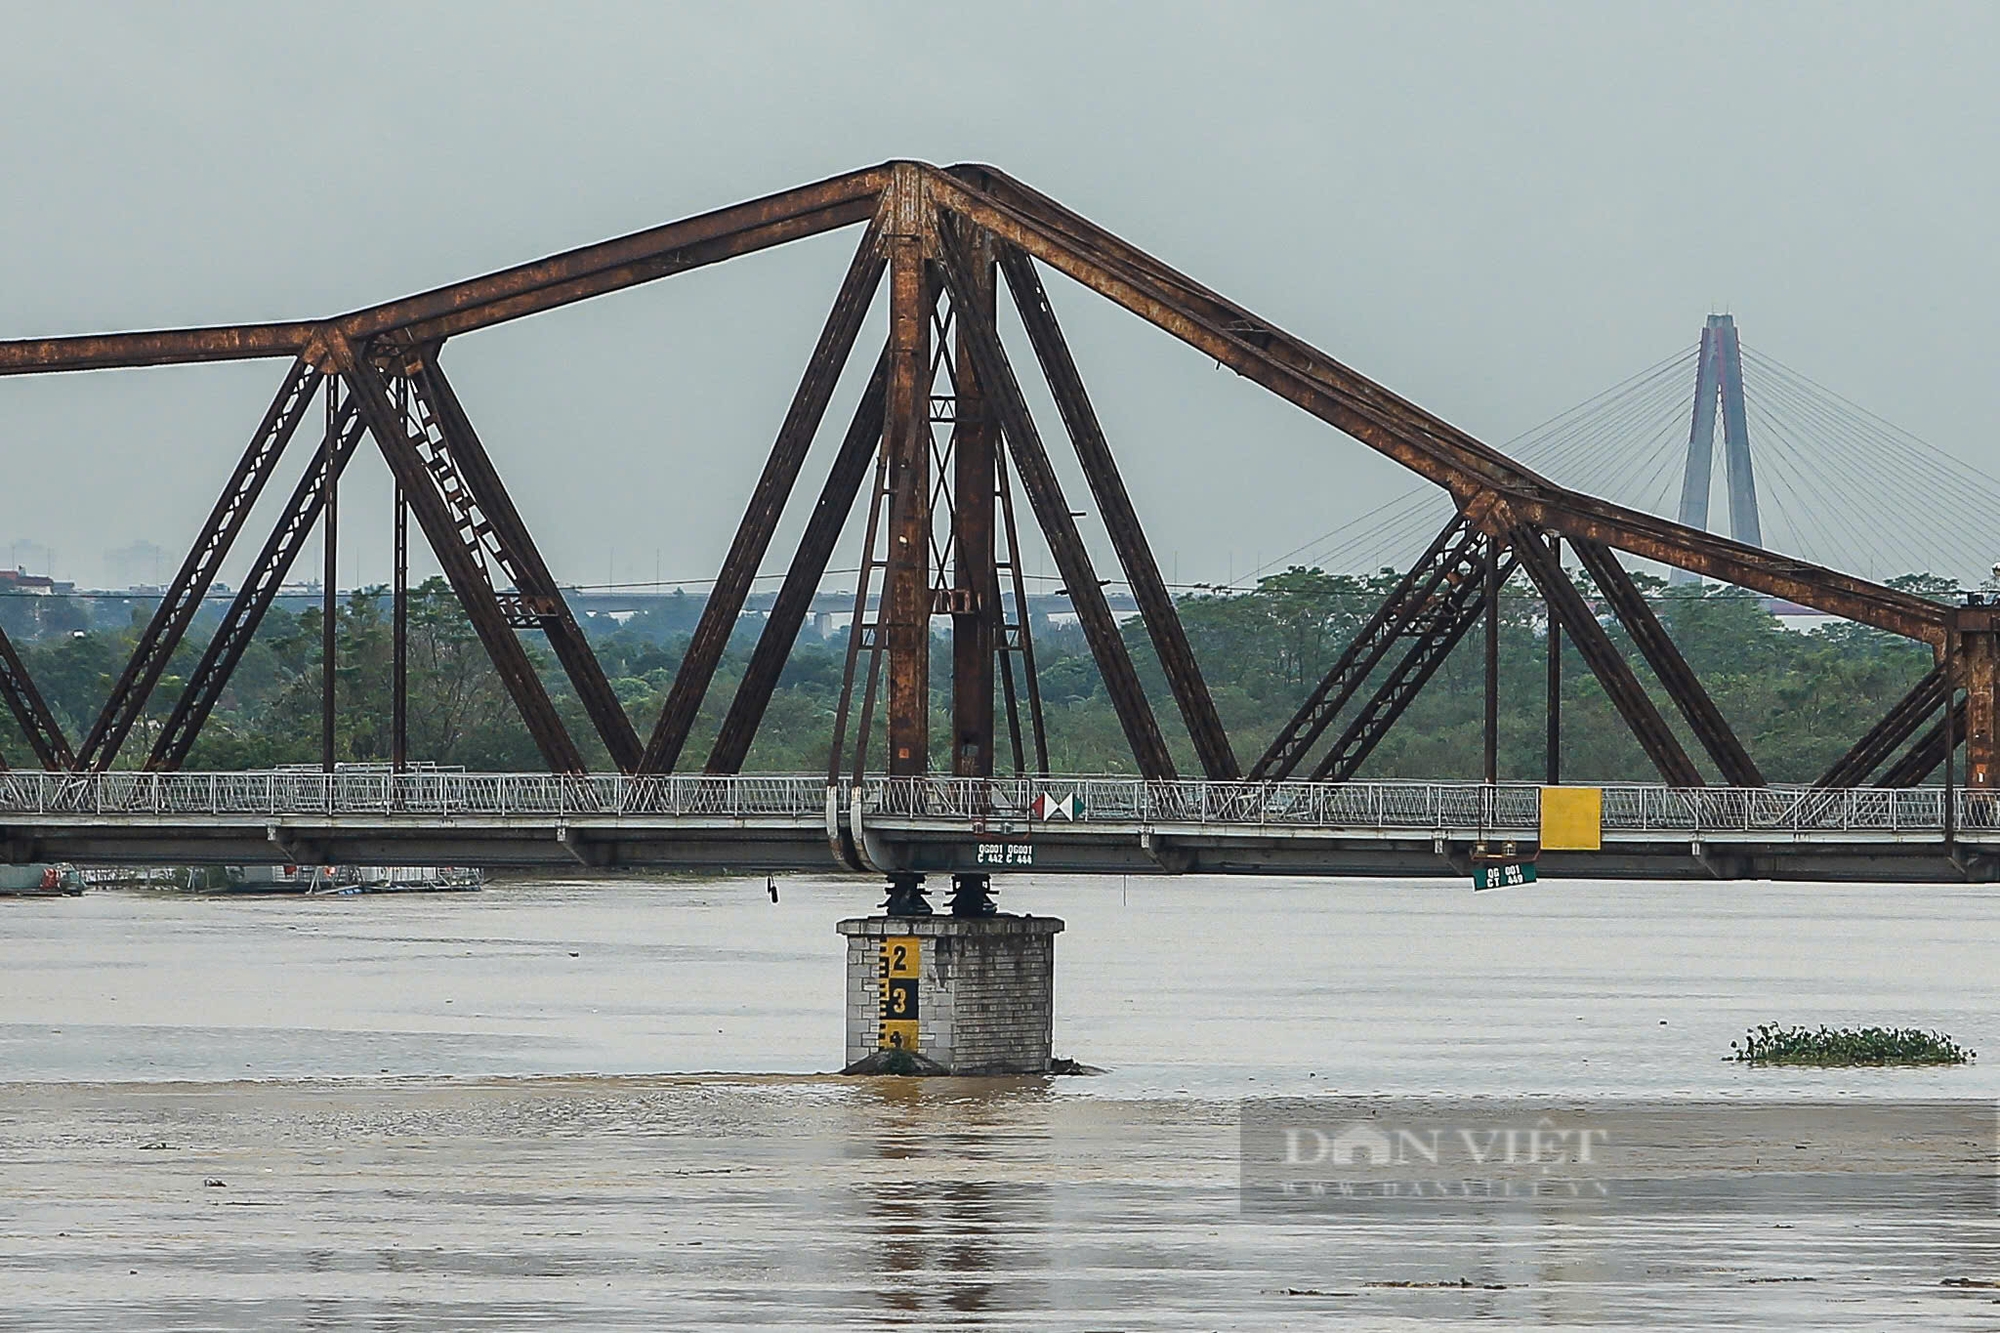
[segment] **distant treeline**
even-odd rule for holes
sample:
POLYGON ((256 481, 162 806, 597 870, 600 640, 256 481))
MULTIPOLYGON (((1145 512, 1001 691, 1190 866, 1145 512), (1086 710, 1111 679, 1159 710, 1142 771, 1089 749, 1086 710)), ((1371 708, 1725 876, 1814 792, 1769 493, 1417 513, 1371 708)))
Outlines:
MULTIPOLYGON (((1676 642, 1771 781, 1810 781, 1859 737, 1931 666, 1925 646, 1844 623, 1804 633, 1783 630, 1758 597, 1735 589, 1670 587, 1642 578, 1676 642)), ((1248 767, 1396 581, 1391 570, 1367 578, 1298 568, 1263 579, 1253 591, 1202 593, 1181 598, 1179 612, 1243 767, 1248 767)), ((412 591, 409 706, 412 758, 485 770, 537 770, 541 759, 450 590, 435 578, 412 591)), ((190 758, 189 768, 233 769, 315 761, 320 755, 321 612, 274 609, 266 619, 190 758)), ((74 741, 90 726, 151 608, 137 603, 124 626, 72 622, 53 598, 15 599, 0 612, 27 665, 74 741)), ((1360 776, 1476 778, 1482 766, 1482 639, 1475 629, 1374 753, 1360 776)), ((1053 767, 1057 772, 1129 773, 1134 767, 1098 672, 1078 629, 1039 618, 1033 629, 1053 767)), ((807 633, 791 655, 748 761, 751 771, 823 771, 840 684, 846 637, 822 641, 807 633)), ((338 608, 338 753, 356 762, 388 758, 391 647, 388 597, 365 591, 338 608)), ((1502 597, 1501 777, 1535 779, 1543 772, 1545 643, 1541 600, 1518 578, 1502 597)), ((687 642, 685 614, 668 609, 589 623, 597 654, 642 738, 650 732, 687 642)), ((1571 648, 1564 669, 1565 776, 1573 780, 1655 780, 1651 767, 1571 648)), ((708 694, 681 767, 698 770, 749 656, 759 622, 745 619, 708 694)), ((1127 621, 1123 631, 1183 773, 1200 773, 1142 622, 1127 621)), ((120 762, 137 766, 204 646, 206 621, 181 646, 120 762)), ((536 635, 526 636, 551 695, 594 766, 611 767, 568 682, 536 635)), ((934 767, 949 771, 949 656, 934 656, 934 767)), ((1618 625, 1608 628, 1675 728, 1681 721, 1618 625)), ((1915 574, 1891 582, 1923 596, 1948 597, 1951 581, 1915 574)), ((8 717, 1 744, 10 763, 26 763, 29 752, 8 717)), ((1682 730, 1686 750, 1705 765, 1701 748, 1682 730)))

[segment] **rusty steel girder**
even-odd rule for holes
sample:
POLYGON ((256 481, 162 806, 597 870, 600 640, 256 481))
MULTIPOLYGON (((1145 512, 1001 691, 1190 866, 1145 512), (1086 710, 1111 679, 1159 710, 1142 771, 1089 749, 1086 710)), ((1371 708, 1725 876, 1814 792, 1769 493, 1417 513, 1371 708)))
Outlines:
MULTIPOLYGON (((43 769, 49 771, 65 770, 74 767, 74 757, 68 741, 4 631, 0 629, 0 692, 43 769)), ((0 769, 5 767, 4 759, 0 759, 0 769)))
POLYGON ((1785 557, 1560 487, 1280 329, 989 167, 960 167, 940 174, 930 187, 939 206, 994 234, 1453 493, 1463 507, 1484 491, 1503 496, 1516 517, 1569 538, 1593 540, 1654 560, 1777 596, 1941 647, 1951 625, 1949 608, 1813 564, 1785 557))
POLYGON ((1455 559, 1442 579, 1431 584, 1434 594, 1414 603, 1404 599, 1401 635, 1413 641, 1407 651, 1392 665, 1346 727, 1311 771, 1310 781, 1349 781, 1473 626, 1484 617, 1492 589, 1512 574, 1517 556, 1511 549, 1495 547, 1499 539, 1473 528, 1452 544, 1455 559))
POLYGON ((485 527, 486 539, 471 544, 476 554, 490 550, 515 591, 495 594, 511 627, 530 627, 542 630, 612 760, 621 771, 634 772, 642 750, 634 728, 440 364, 434 346, 409 369, 410 405, 433 417, 437 439, 419 442, 430 449, 430 471, 442 482, 446 463, 463 480, 463 490, 448 494, 464 532, 469 525, 485 527))
POLYGON ((1676 787, 1698 787, 1706 784, 1700 773, 1548 545, 1545 534, 1522 524, 1509 532, 1510 545, 1543 598, 1552 616, 1561 624, 1626 725, 1668 785, 1676 787))
POLYGON ((1429 632, 1418 627, 1420 620, 1436 610, 1444 596, 1478 574, 1483 538, 1460 514, 1455 514, 1426 551, 1394 587, 1250 770, 1252 780, 1281 780, 1289 777, 1401 637, 1429 632))
POLYGON ((1011 247, 1001 254, 999 263, 1086 477, 1206 776, 1214 780, 1236 779, 1241 773, 1229 740, 1095 412, 1031 259, 1011 247))
POLYGON ((323 379, 319 369, 299 360, 290 369, 179 571, 170 583, 98 717, 78 751, 74 765, 82 770, 109 770, 185 634, 258 497, 269 480, 323 379))
MULTIPOLYGON (((1813 785, 1823 789, 1861 786, 1875 769, 1886 761, 1943 705, 1953 689, 1942 662, 1921 678, 1872 729, 1843 754, 1813 785)), ((1885 780, 1884 786, 1908 785, 1885 780)))
POLYGON ((1886 788, 1908 788, 1920 784, 1945 761, 1948 741, 1954 748, 1964 741, 1965 733, 1966 699, 1961 696, 1954 701, 1946 715, 1919 737, 1903 755, 1881 774, 1876 785, 1886 788))
POLYGON ((409 346, 500 323, 854 223, 872 217, 891 170, 885 166, 850 173, 353 312, 325 321, 269 323, 72 337, 0 341, 0 375, 308 355, 320 360, 328 325, 353 344, 390 334, 409 346))
POLYGON ((323 439, 315 462, 306 469, 212 636, 156 739, 144 767, 150 770, 175 770, 182 767, 267 611, 275 600, 305 539, 322 516, 330 477, 336 480, 365 432, 350 397, 343 400, 323 439))
MULTIPOLYGON (((964 323, 955 330, 956 351, 948 362, 951 392, 951 588, 945 589, 952 604, 952 773, 958 777, 987 778, 994 774, 996 742, 995 688, 996 648, 1003 632, 996 552, 997 495, 1000 428, 979 379, 964 323)), ((968 248, 978 319, 987 324, 997 319, 997 283, 991 241, 975 237, 968 248)))
POLYGON ((1155 781, 1176 777, 1174 764, 1084 544, 995 326, 983 323, 979 316, 976 281, 962 242, 949 227, 939 229, 940 264, 978 376, 1001 421, 1003 434, 1088 642, 1142 775, 1155 781))
POLYGON ((668 772, 675 767, 814 439, 887 264, 880 244, 880 218, 870 224, 851 262, 708 599, 637 769, 643 773, 668 772))
POLYGON ((1712 700, 1633 581, 1609 549, 1592 541, 1572 540, 1571 545, 1581 563, 1650 666, 1702 746, 1708 752, 1728 786, 1759 787, 1766 785, 1763 775, 1712 700))
MULTIPOLYGON (((1233 775, 1236 763, 1034 268, 1045 263, 1442 487, 1483 532, 1512 543, 1550 603, 1554 626, 1569 634, 1669 782, 1701 780, 1544 543, 1570 540, 1727 781, 1761 782, 1761 775, 1610 553, 1613 548, 1808 606, 1929 644, 1967 695, 1962 721, 1970 785, 2000 785, 2000 642, 1992 608, 1952 608, 1566 489, 992 167, 898 160, 322 320, 0 341, 0 375, 272 357, 294 358, 291 373, 73 763, 107 768, 138 718, 322 375, 340 374, 386 458, 546 758, 559 770, 582 764, 513 628, 543 627, 616 763, 648 772, 673 765, 739 607, 885 263, 891 275, 891 343, 874 425, 893 478, 884 622, 892 770, 919 773, 928 763, 929 617, 940 609, 931 578, 929 312, 944 281, 961 315, 960 485, 972 499, 954 522, 960 562, 942 610, 955 618, 956 728, 969 748, 958 768, 991 771, 994 649, 1020 751, 986 476, 1003 489, 1009 452, 1046 532, 1142 772, 1170 776, 1172 764, 990 318, 989 255, 999 258, 1206 772, 1233 775), (643 751, 433 357, 442 339, 874 218, 734 545, 711 609, 652 740, 643 751), (426 418, 418 437, 408 435, 406 408, 426 418)), ((151 762, 179 762, 260 612, 252 599, 179 707, 151 762)), ((790 636, 763 642, 710 764, 740 765, 790 636)), ((1360 682, 1321 689, 1257 770, 1295 765, 1360 682)), ((1878 767, 1924 718, 1903 710, 1843 762, 1878 767)), ((47 762, 72 762, 58 734, 15 689, 8 697, 47 762)), ((822 502, 846 513, 866 468, 844 454, 822 502)), ((298 504, 281 521, 266 554, 288 565, 298 504)), ((1409 700, 1402 687, 1362 730, 1375 738, 1409 700)), ((799 558, 822 571, 830 535, 813 528, 799 558)), ((1913 771, 1942 733, 1890 767, 1896 778, 1913 771)), ((1440 639, 1399 680, 1428 676, 1440 639)), ((788 579, 787 623, 804 614, 800 591, 788 579)), ((1017 605, 1025 606, 1017 553, 1009 539, 1017 605)), ((1560 668, 1550 657, 1552 739, 1560 668)))
POLYGON ((387 463, 493 665, 552 772, 581 773, 586 769, 583 756, 560 718, 532 662, 501 610, 486 568, 475 551, 481 534, 461 526, 463 520, 440 488, 440 478, 433 473, 423 440, 412 432, 404 410, 391 400, 388 380, 370 357, 360 354, 336 331, 329 336, 329 352, 339 373, 348 384, 357 412, 387 463))

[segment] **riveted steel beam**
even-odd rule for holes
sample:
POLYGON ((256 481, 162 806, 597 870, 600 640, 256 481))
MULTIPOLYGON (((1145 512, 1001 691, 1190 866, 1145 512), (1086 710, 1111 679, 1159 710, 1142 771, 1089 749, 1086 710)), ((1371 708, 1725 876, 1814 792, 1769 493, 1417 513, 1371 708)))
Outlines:
POLYGON ((1754 787, 1767 785, 1763 775, 1720 712, 1638 588, 1611 550, 1592 541, 1571 541, 1572 549, 1659 679, 1701 745, 1707 751, 1728 786, 1754 787))
POLYGON ((818 588, 839 537, 874 459, 882 432, 887 359, 885 352, 860 400, 736 692, 704 769, 713 775, 739 772, 818 588))
POLYGON ((999 263, 1076 452, 1206 776, 1220 781, 1240 776, 1238 762, 1098 419, 1031 258, 1011 246, 1001 252, 999 263))
POLYGON ((1473 528, 1453 544, 1454 556, 1428 595, 1411 600, 1399 634, 1413 641, 1409 649, 1393 664, 1347 726, 1311 772, 1311 781, 1349 781, 1473 626, 1483 618, 1491 586, 1512 574, 1516 557, 1507 549, 1494 550, 1489 574, 1488 552, 1497 540, 1473 528))
POLYGON ((478 550, 482 539, 479 529, 463 527, 465 519, 439 488, 458 484, 456 478, 438 467, 437 438, 413 438, 408 422, 391 401, 382 371, 335 330, 327 334, 328 354, 348 384, 359 415, 381 451, 502 682, 552 772, 584 772, 584 758, 562 722, 527 653, 507 621, 478 550))
POLYGON ((170 583, 98 717, 78 751, 76 767, 98 772, 111 767, 188 628, 192 625, 223 561, 307 410, 322 379, 321 371, 303 361, 294 362, 177 574, 170 583))
MULTIPOLYGON (((889 470, 888 540, 879 629, 886 649, 887 765, 891 775, 922 774, 928 770, 930 619, 933 612, 932 557, 931 311, 934 299, 928 254, 934 245, 933 214, 917 173, 901 170, 886 202, 890 213, 884 242, 889 255, 889 364, 882 446, 889 470)), ((866 743, 868 719, 864 708, 862 739, 866 743)))
POLYGON ((1966 732, 1966 700, 1961 696, 1952 703, 1949 716, 1938 721, 1913 743, 1909 750, 1882 773, 1876 785, 1886 788, 1909 788, 1922 783, 1945 761, 1948 736, 1954 747, 1962 742, 1966 732))
POLYGON ((1290 777, 1341 710, 1345 708, 1394 645, 1411 632, 1418 619, 1436 607, 1447 579, 1453 586, 1477 575, 1482 539, 1461 514, 1455 514, 1422 556, 1413 564, 1344 649, 1339 658, 1252 767, 1248 776, 1254 780, 1280 780, 1290 777))
POLYGON ((631 722, 455 392, 441 368, 434 347, 410 371, 416 390, 433 414, 470 503, 490 529, 491 551, 525 605, 533 610, 527 622, 542 630, 613 762, 622 771, 633 772, 640 759, 640 744, 631 722))
POLYGON ((329 469, 334 480, 352 456, 364 430, 350 397, 339 404, 314 461, 304 472, 210 639, 152 747, 145 765, 148 770, 175 770, 182 767, 264 617, 277 596, 304 541, 320 518, 328 492, 329 469))
POLYGON ((2000 703, 2000 655, 2000 637, 1996 637, 1990 610, 1967 617, 1987 622, 1977 630, 1961 629, 1955 655, 1966 704, 1963 734, 1965 747, 1965 786, 1969 789, 1990 789, 2000 784, 2000 703))
POLYGON ((299 356, 309 340, 315 325, 307 322, 287 322, 0 341, 0 375, 31 374, 299 356))
MULTIPOLYGON (((1545 604, 1545 735, 1544 739, 1545 783, 1552 786, 1561 783, 1562 755, 1562 633, 1560 624, 1552 609, 1545 604)), ((1561 537, 1550 533, 1549 542, 1552 555, 1559 564, 1561 556, 1561 537)))
MULTIPOLYGON (((1003 629, 996 549, 997 470, 1002 434, 975 367, 964 328, 955 331, 957 347, 952 363, 952 489, 952 772, 958 777, 985 778, 993 776, 996 750, 995 667, 1003 629)), ((983 234, 969 239, 967 249, 982 322, 992 323, 997 313, 997 285, 992 244, 983 234)))
POLYGON ((74 768, 74 755, 67 739, 4 631, 0 631, 0 691, 41 767, 49 772, 74 768))
MULTIPOLYGON (((492 325, 868 219, 892 170, 885 165, 846 174, 341 315, 330 322, 348 341, 359 344, 386 334, 409 346, 492 325)), ((314 347, 321 325, 309 321, 53 338, 0 341, 0 375, 299 355, 314 347)))
MULTIPOLYGON (((1833 764, 1813 785, 1817 788, 1842 788, 1861 786, 1877 767, 1889 759, 1944 703, 1951 689, 1944 665, 1940 663, 1923 676, 1871 729, 1833 764)), ((1884 780, 1884 786, 1902 785, 1884 780)))
POLYGON ((1461 500, 1485 490, 1503 494, 1516 517, 1567 537, 1591 540, 1941 646, 1950 621, 1950 609, 1831 570, 1774 554, 1556 486, 1504 455, 1081 218, 990 168, 966 167, 940 173, 931 189, 940 206, 980 226, 1441 486, 1461 500))
POLYGON ((670 772, 678 761, 812 443, 880 280, 885 265, 878 221, 870 225, 851 262, 708 599, 637 768, 646 773, 670 772))
POLYGON ((1511 530, 1510 544, 1527 573, 1638 742, 1670 787, 1695 787, 1705 785, 1701 774, 1546 543, 1546 535, 1526 524, 1511 530))
POLYGON ((975 283, 963 245, 952 228, 939 228, 941 266, 980 381, 1000 417, 1003 432, 1031 504, 1046 538, 1141 773, 1150 780, 1175 777, 1173 762, 1046 451, 995 328, 978 319, 975 283))

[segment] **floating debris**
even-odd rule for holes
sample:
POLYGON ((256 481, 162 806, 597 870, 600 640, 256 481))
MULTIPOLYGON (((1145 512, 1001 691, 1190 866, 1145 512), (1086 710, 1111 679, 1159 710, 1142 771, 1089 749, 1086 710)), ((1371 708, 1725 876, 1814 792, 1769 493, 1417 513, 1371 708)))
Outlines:
POLYGON ((1876 1027, 1845 1029, 1791 1027, 1768 1024, 1750 1030, 1742 1042, 1731 1041, 1732 1058, 1739 1063, 1825 1067, 1964 1064, 1977 1057, 1975 1052, 1967 1050, 1940 1032, 1876 1027))

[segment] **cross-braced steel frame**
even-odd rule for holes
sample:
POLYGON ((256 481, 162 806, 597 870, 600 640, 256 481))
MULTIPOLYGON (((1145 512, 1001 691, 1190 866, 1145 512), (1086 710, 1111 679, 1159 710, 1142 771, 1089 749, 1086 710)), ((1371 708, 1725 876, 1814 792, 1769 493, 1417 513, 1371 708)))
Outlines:
POLYGON ((1995 608, 1940 604, 1560 487, 994 168, 895 161, 328 319, 0 342, 0 375, 267 358, 289 363, 267 411, 89 731, 73 749, 6 637, 0 634, 0 691, 43 769, 101 771, 115 765, 299 425, 325 401, 318 446, 142 761, 157 771, 182 766, 310 531, 332 530, 340 473, 369 438, 396 482, 395 764, 406 762, 405 523, 413 516, 551 771, 582 772, 585 756, 544 685, 520 632, 540 631, 612 763, 628 774, 675 770, 875 297, 886 287, 889 331, 704 766, 719 775, 740 770, 835 546, 872 477, 866 542, 830 773, 870 767, 879 712, 881 766, 900 776, 930 772, 933 620, 950 622, 949 770, 960 777, 992 776, 1002 721, 1016 772, 1048 771, 1014 498, 1017 490, 1052 556, 1141 775, 1173 779, 1176 765, 998 325, 1001 292, 1012 302, 1158 660, 1195 762, 1208 779, 1351 778, 1455 645, 1485 624, 1486 780, 1497 779, 1498 604, 1510 575, 1523 572, 1547 612, 1549 780, 1559 774, 1562 645, 1583 661, 1668 784, 1698 787, 1705 777, 1605 627, 1617 622, 1723 783, 1755 787, 1765 780, 1619 560, 1618 551, 1789 600, 1928 644, 1936 668, 1820 780, 1827 787, 1919 783, 1963 745, 1967 786, 1997 785, 1995 608), (440 352, 454 336, 856 224, 863 232, 663 707, 644 741, 621 705, 445 372, 440 352), (1242 772, 1042 280, 1043 268, 1065 275, 1450 492, 1457 512, 1246 774, 1242 772), (1587 593, 1564 566, 1565 545, 1591 584, 1587 593))

